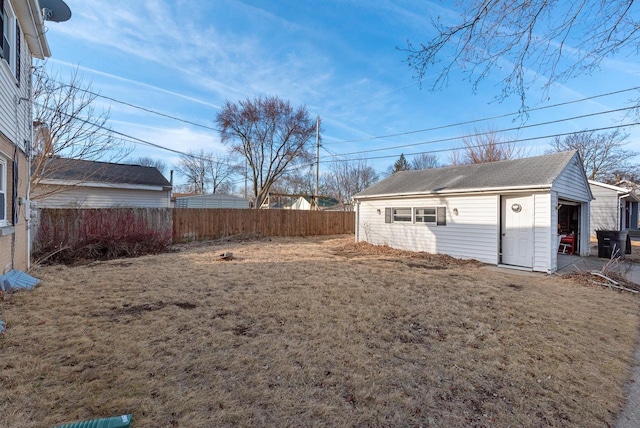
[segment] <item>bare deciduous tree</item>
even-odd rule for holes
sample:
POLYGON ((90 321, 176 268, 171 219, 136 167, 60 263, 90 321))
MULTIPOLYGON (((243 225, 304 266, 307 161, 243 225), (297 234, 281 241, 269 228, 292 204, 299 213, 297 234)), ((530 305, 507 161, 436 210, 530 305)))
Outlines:
POLYGON ((221 193, 229 191, 233 187, 229 180, 233 174, 237 172, 237 166, 231 163, 229 158, 225 157, 221 158, 216 156, 211 152, 202 149, 198 151, 190 151, 186 155, 182 155, 180 160, 176 166, 176 171, 187 179, 189 188, 196 194, 213 193, 221 193))
POLYGON ((354 195, 376 183, 379 179, 379 175, 372 166, 368 165, 366 161, 362 160, 354 160, 356 161, 335 162, 331 167, 329 174, 329 184, 334 197, 345 204, 349 204, 354 195))
MULTIPOLYGON (((96 107, 96 94, 91 91, 91 86, 83 83, 76 71, 64 83, 59 76, 49 76, 42 67, 34 71, 33 95, 34 139, 32 149, 31 176, 31 185, 34 190, 33 199, 43 197, 62 190, 61 187, 42 186, 38 192, 38 185, 43 178, 59 176, 65 172, 50 169, 63 167, 68 163, 51 163, 47 160, 54 158, 66 158, 86 160, 100 160, 104 162, 120 162, 130 153, 130 148, 123 142, 113 137, 108 125, 110 115, 109 110, 101 110, 96 107)), ((91 178, 87 175, 86 180, 91 178)))
POLYGON ((437 168, 440 166, 438 158, 435 154, 429 153, 422 153, 417 155, 412 159, 411 164, 411 168, 415 170, 422 170, 426 169, 437 168))
POLYGON ((294 167, 311 162, 312 150, 312 139, 315 134, 315 120, 311 119, 305 106, 294 108, 289 103, 275 96, 271 97, 260 96, 235 103, 227 101, 215 119, 221 130, 222 142, 229 145, 231 151, 238 154, 247 160, 253 192, 254 207, 260 208, 272 185, 281 177, 294 167))
POLYGON ((167 165, 164 161, 147 156, 141 156, 130 159, 126 162, 131 164, 151 167, 155 167, 161 174, 165 175, 167 169, 167 165))
POLYGON ((630 159, 639 154, 623 148, 627 143, 627 135, 618 130, 606 133, 582 132, 572 134, 564 137, 556 137, 550 144, 552 148, 548 151, 549 153, 573 150, 577 150, 581 157, 588 179, 609 182, 614 182, 617 175, 622 175, 623 171, 632 172, 638 166, 631 164, 630 159))
POLYGON ((523 156, 525 149, 518 148, 515 142, 510 142, 509 138, 499 135, 496 131, 490 130, 484 131, 477 128, 473 133, 463 138, 464 148, 452 152, 450 157, 451 165, 474 164, 491 162, 515 159, 523 156))
POLYGON ((510 0, 472 0, 455 2, 455 7, 460 18, 450 23, 444 23, 439 19, 432 21, 438 35, 418 47, 409 42, 407 49, 409 66, 417 72, 417 77, 422 81, 429 69, 437 68, 437 76, 430 89, 438 89, 445 85, 452 70, 459 67, 467 74, 467 78, 473 85, 474 90, 483 79, 493 72, 500 70, 507 73, 502 79, 501 99, 515 93, 521 98, 523 109, 527 89, 535 80, 543 78, 546 89, 555 82, 561 82, 582 73, 588 73, 596 69, 604 59, 615 54, 635 53, 640 39, 640 21, 632 0, 585 0, 570 2, 559 0, 536 0, 517 2, 510 0))

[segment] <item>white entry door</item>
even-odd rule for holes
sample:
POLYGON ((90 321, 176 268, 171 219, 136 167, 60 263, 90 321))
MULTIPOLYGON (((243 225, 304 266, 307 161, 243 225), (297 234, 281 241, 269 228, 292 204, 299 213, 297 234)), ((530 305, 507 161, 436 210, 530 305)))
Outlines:
POLYGON ((502 263, 505 264, 524 267, 531 268, 533 264, 533 196, 503 196, 501 209, 502 215, 502 228, 501 232, 502 254, 502 263))

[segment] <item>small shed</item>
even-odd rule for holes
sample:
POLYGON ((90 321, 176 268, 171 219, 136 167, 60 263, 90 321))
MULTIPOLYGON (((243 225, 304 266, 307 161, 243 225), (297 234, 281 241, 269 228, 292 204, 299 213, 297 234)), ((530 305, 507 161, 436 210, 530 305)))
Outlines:
POLYGON ((175 208, 239 208, 241 209, 250 207, 249 201, 245 199, 231 195, 223 194, 204 194, 200 195, 181 197, 176 197, 175 202, 175 208))
POLYGON ((53 157, 46 160, 39 179, 35 183, 31 192, 32 198, 40 208, 108 208, 125 207, 148 208, 169 208, 172 185, 156 167, 53 157))
POLYGON ((450 255, 457 258, 474 259, 490 264, 551 273, 557 271, 560 236, 571 234, 575 235, 577 253, 584 256, 589 255, 589 211, 592 194, 578 152, 572 151, 534 157, 489 163, 457 166, 425 170, 399 171, 354 196, 356 207, 356 240, 402 249, 450 255))
POLYGON ((590 180, 589 182, 590 188, 595 200, 591 202, 591 235, 595 236, 597 230, 633 231, 638 229, 638 222, 639 218, 638 213, 640 198, 630 189, 590 180))

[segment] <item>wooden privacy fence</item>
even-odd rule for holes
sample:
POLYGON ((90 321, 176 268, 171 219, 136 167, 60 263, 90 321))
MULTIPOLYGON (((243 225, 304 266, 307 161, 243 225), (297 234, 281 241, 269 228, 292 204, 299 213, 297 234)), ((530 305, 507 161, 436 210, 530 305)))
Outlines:
POLYGON ((235 209, 197 209, 173 208, 173 242, 182 242, 196 240, 215 239, 228 236, 243 234, 255 234, 263 236, 301 236, 347 234, 355 233, 355 212, 338 211, 275 210, 235 209))
POLYGON ((103 252, 109 252, 115 249, 126 254, 152 252, 160 250, 170 243, 172 238, 172 224, 171 209, 167 208, 108 208, 104 209, 42 209, 38 210, 37 220, 32 242, 34 255, 43 254, 50 254, 57 251, 76 251, 82 249, 89 252, 99 246, 103 252))

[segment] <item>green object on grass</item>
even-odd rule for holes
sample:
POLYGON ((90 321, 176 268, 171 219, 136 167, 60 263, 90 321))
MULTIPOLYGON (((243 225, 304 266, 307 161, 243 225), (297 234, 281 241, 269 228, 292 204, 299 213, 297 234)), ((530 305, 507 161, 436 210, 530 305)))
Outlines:
POLYGON ((131 422, 132 418, 132 414, 131 414, 107 418, 97 419, 86 421, 60 425, 55 426, 54 428, 126 428, 130 427, 131 422))

